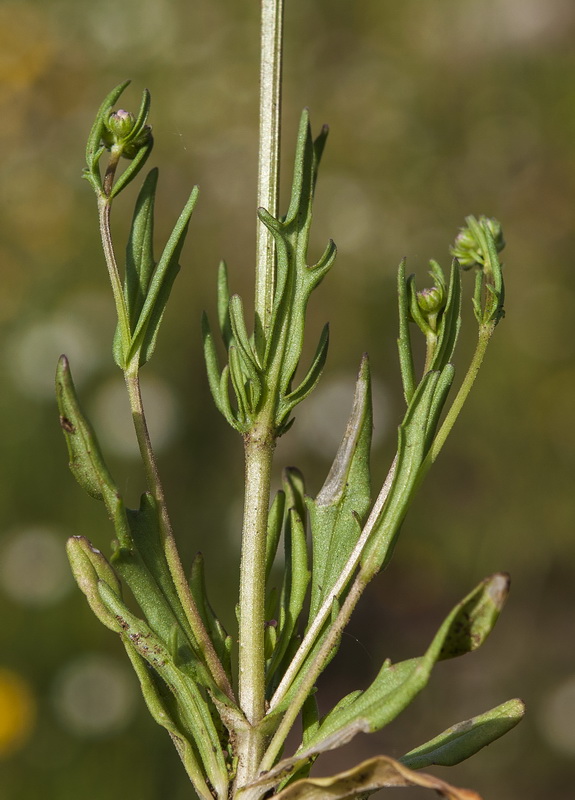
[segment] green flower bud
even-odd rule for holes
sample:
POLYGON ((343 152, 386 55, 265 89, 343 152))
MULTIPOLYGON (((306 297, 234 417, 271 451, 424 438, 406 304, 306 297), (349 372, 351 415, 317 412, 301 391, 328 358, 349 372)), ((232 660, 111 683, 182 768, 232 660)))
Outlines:
POLYGON ((152 128, 148 125, 141 125, 139 130, 135 129, 136 119, 131 112, 120 109, 110 113, 104 125, 102 140, 107 149, 115 148, 120 151, 122 156, 130 160, 134 159, 140 150, 151 142, 152 136, 152 128))
POLYGON ((114 137, 118 139, 124 139, 130 134, 133 129, 135 122, 135 118, 133 113, 120 109, 115 112, 111 112, 105 124, 106 130, 114 137))
POLYGON ((121 593, 121 586, 114 570, 99 550, 94 547, 87 539, 81 536, 74 536, 67 541, 66 548, 68 557, 74 577, 80 589, 85 595, 92 610, 99 620, 107 627, 116 632, 121 632, 122 628, 119 622, 103 603, 98 590, 98 584, 103 581, 119 597, 121 593))
POLYGON ((433 286, 433 287, 424 289, 416 293, 417 303, 421 311, 425 316, 430 315, 436 315, 444 308, 446 300, 445 293, 442 287, 433 286))
POLYGON ((479 232, 488 232, 493 239, 497 253, 501 252, 505 246, 505 241, 503 236, 501 224, 495 219, 482 216, 476 221, 472 216, 466 219, 467 225, 460 229, 450 253, 456 258, 465 270, 475 266, 482 267, 485 262, 484 244, 478 234, 477 227, 484 230, 479 232))

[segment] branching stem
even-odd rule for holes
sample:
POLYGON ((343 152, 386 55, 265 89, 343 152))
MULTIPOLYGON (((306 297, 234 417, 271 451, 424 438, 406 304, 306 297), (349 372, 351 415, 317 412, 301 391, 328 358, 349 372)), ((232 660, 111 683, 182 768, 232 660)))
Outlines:
POLYGON ((154 498, 158 507, 160 528, 165 557, 179 598, 199 648, 217 685, 229 698, 233 700, 233 692, 224 669, 215 651, 211 640, 205 628, 189 586, 177 549, 166 505, 164 493, 153 450, 143 407, 138 369, 134 367, 126 370, 125 378, 136 435, 145 470, 148 487, 154 498))

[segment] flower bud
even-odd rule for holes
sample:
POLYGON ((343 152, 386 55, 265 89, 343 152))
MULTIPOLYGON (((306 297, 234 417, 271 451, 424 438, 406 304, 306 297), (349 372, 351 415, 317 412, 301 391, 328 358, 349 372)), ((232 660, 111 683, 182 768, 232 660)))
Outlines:
POLYGON ((416 293, 417 303, 424 316, 431 315, 437 315, 443 308, 446 302, 445 293, 442 287, 433 286, 433 287, 424 289, 416 293))
POLYGON ((142 125, 139 130, 135 130, 136 120, 131 112, 120 109, 110 113, 105 123, 102 140, 107 149, 115 148, 120 151, 122 156, 130 160, 135 158, 141 148, 150 143, 152 136, 152 130, 150 125, 142 125))
POLYGON ((105 124, 105 126, 108 132, 118 139, 125 139, 131 132, 135 123, 135 118, 133 113, 120 109, 115 112, 111 112, 105 124))
POLYGON ((480 238, 478 227, 489 234, 493 239, 497 253, 501 252, 505 246, 505 241, 503 236, 501 224, 495 219, 482 216, 477 221, 472 217, 466 218, 467 225, 460 229, 450 253, 456 258, 464 269, 469 269, 474 266, 483 267, 485 260, 484 245, 480 238))

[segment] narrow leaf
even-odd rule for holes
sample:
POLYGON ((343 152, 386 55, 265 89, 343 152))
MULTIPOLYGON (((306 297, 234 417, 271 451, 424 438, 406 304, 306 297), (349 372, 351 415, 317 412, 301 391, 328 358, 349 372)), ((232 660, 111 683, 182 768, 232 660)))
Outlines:
POLYGON ((56 388, 61 427, 67 444, 70 461, 69 466, 78 483, 93 497, 112 505, 118 499, 118 491, 105 463, 94 431, 87 419, 81 411, 67 358, 63 354, 58 361, 56 377, 56 388))
POLYGON ((309 621, 311 623, 342 571, 362 531, 357 519, 363 520, 369 509, 371 494, 369 461, 372 431, 371 386, 368 360, 364 355, 357 381, 351 415, 341 443, 325 483, 315 500, 308 499, 312 535, 313 563, 311 601, 309 621))
POLYGON ((148 709, 153 719, 168 731, 190 779, 201 800, 213 800, 213 796, 207 785, 201 762, 197 757, 191 742, 181 728, 177 726, 167 708, 165 692, 161 691, 157 677, 150 670, 147 662, 127 639, 122 637, 125 648, 139 680, 142 693, 148 709))
POLYGON ((266 543, 266 567, 265 574, 267 580, 271 571, 276 554, 281 533, 284 516, 286 495, 284 491, 279 490, 276 494, 268 515, 268 521, 266 543))
POLYGON ((329 742, 331 737, 354 723, 365 725, 365 729, 374 732, 387 725, 410 704, 427 683, 435 663, 439 660, 463 654, 481 645, 493 627, 506 595, 502 582, 504 576, 497 574, 483 581, 449 613, 423 656, 394 664, 387 660, 371 685, 351 703, 347 704, 336 713, 331 713, 321 725, 311 745, 320 747, 323 740, 329 742))
POLYGON ((400 759, 401 763, 412 769, 419 769, 434 765, 453 766, 470 757, 483 748, 502 736, 518 724, 524 716, 525 706, 520 699, 512 699, 480 715, 454 725, 429 741, 412 750, 400 759))
POLYGON ((284 585, 282 591, 282 604, 278 626, 278 637, 276 647, 268 671, 268 676, 272 677, 280 665, 290 643, 302 610, 310 577, 308 566, 307 547, 304 524, 296 509, 292 507, 289 511, 285 534, 286 552, 286 562, 284 572, 284 585))
POLYGON ((148 292, 133 335, 132 346, 132 356, 137 351, 141 351, 144 358, 151 355, 158 329, 174 278, 179 268, 178 262, 185 239, 190 219, 198 197, 199 189, 195 186, 167 242, 149 285, 148 292))

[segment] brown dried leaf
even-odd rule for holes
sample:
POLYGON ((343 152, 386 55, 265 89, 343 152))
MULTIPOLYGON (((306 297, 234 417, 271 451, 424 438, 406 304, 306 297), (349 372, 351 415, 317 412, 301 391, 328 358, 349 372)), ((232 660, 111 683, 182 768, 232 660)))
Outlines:
POLYGON ((275 796, 275 800, 350 800, 364 797, 383 788, 418 786, 431 789, 446 800, 481 800, 480 796, 474 791, 455 787, 431 775, 413 771, 391 757, 379 756, 360 763, 351 769, 334 776, 322 778, 308 778, 297 781, 284 789, 275 796))

